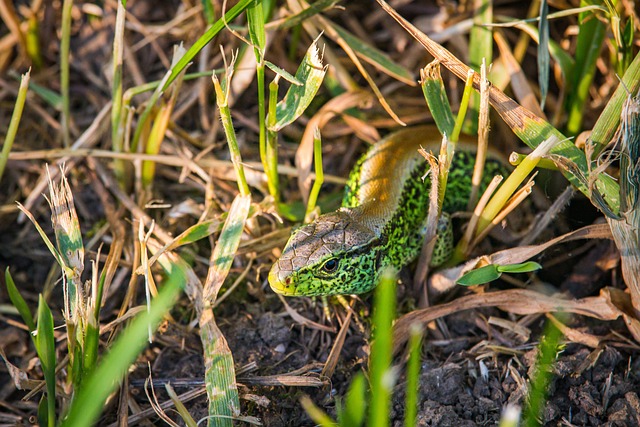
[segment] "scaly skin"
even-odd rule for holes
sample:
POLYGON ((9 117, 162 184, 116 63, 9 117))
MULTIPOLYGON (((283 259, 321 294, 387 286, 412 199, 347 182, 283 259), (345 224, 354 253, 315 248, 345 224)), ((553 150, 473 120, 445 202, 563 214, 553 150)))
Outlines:
MULTIPOLYGON (((437 152, 442 138, 435 126, 421 126, 405 129, 391 134, 372 147, 355 166, 347 185, 342 207, 336 211, 319 216, 316 220, 295 230, 285 247, 281 256, 271 269, 268 279, 273 291, 288 296, 322 296, 366 293, 376 287, 379 272, 388 265, 400 269, 416 258, 420 251, 426 230, 430 185, 429 177, 422 181, 428 170, 428 164, 416 151, 420 147, 437 152)), ((465 209, 470 194, 472 173, 475 157, 472 144, 459 143, 450 170, 442 213, 451 213, 465 209)), ((441 227, 432 265, 439 265, 448 259, 453 249, 452 229, 448 220, 448 226, 441 227)), ((496 174, 506 174, 504 164, 494 155, 487 158, 481 192, 496 174)))

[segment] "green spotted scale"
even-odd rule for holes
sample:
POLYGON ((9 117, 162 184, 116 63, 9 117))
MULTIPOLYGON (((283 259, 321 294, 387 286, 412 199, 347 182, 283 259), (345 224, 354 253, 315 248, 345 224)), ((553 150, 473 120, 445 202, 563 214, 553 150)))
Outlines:
MULTIPOLYGON (((373 146, 355 165, 346 187, 342 207, 336 211, 321 215, 314 221, 295 230, 269 274, 268 280, 273 291, 288 296, 323 296, 366 293, 377 285, 379 272, 389 265, 400 269, 415 259, 419 253, 425 236, 429 201, 430 181, 427 174, 428 164, 417 151, 420 147, 437 152, 440 146, 441 136, 435 126, 421 126, 404 129, 391 134, 373 146)), ((442 213, 451 213, 465 209, 469 199, 475 154, 474 145, 461 142, 457 146, 449 173, 442 213)), ((432 265, 437 266, 449 258, 453 248, 453 235, 450 220, 444 227, 440 225, 432 265)), ((506 168, 497 155, 490 155, 485 164, 481 192, 495 174, 506 174, 506 168)))

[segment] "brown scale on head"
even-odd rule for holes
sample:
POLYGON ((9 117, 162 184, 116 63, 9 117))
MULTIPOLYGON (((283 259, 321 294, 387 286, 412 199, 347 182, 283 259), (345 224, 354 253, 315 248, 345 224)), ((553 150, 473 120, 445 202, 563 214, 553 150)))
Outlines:
POLYGON ((355 218, 353 209, 342 208, 335 212, 328 213, 319 217, 313 222, 297 229, 290 238, 279 259, 273 266, 269 274, 269 283, 275 292, 285 295, 308 295, 313 289, 301 289, 295 278, 301 273, 312 277, 310 288, 322 287, 326 293, 326 287, 334 284, 340 288, 340 283, 334 283, 336 279, 335 275, 340 263, 340 258, 345 256, 361 242, 369 242, 375 237, 374 232, 355 218))

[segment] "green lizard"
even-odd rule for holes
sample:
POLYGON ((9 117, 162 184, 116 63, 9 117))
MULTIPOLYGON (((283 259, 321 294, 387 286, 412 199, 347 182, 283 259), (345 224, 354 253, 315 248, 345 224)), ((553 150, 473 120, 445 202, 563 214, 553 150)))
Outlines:
MULTIPOLYGON (((428 170, 428 164, 416 151, 421 147, 438 153, 442 137, 435 126, 422 126, 404 129, 391 134, 376 144, 357 162, 350 176, 341 208, 334 212, 321 215, 314 221, 295 230, 269 274, 268 279, 271 287, 275 292, 288 296, 322 296, 366 293, 376 286, 379 272, 389 264, 399 270, 415 259, 420 251, 426 230, 430 185, 430 178, 422 179, 428 170)), ((466 209, 471 189, 471 179, 475 158, 475 148, 471 143, 459 142, 451 165, 442 209, 444 214, 466 209)), ((432 261, 433 266, 441 265, 450 257, 453 247, 451 221, 438 238, 432 261)), ((490 154, 486 162, 481 192, 495 174, 505 174, 507 170, 497 154, 490 154)))

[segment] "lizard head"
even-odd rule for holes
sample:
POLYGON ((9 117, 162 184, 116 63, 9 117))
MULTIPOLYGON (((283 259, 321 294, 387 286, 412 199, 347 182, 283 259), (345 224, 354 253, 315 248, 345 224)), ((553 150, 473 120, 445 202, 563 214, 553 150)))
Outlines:
POLYGON ((277 293, 287 296, 322 296, 364 293, 373 289, 376 284, 381 251, 379 238, 369 229, 358 221, 354 220, 351 209, 343 208, 337 211, 321 215, 314 221, 297 229, 289 239, 280 257, 271 268, 268 278, 271 288, 277 293))

